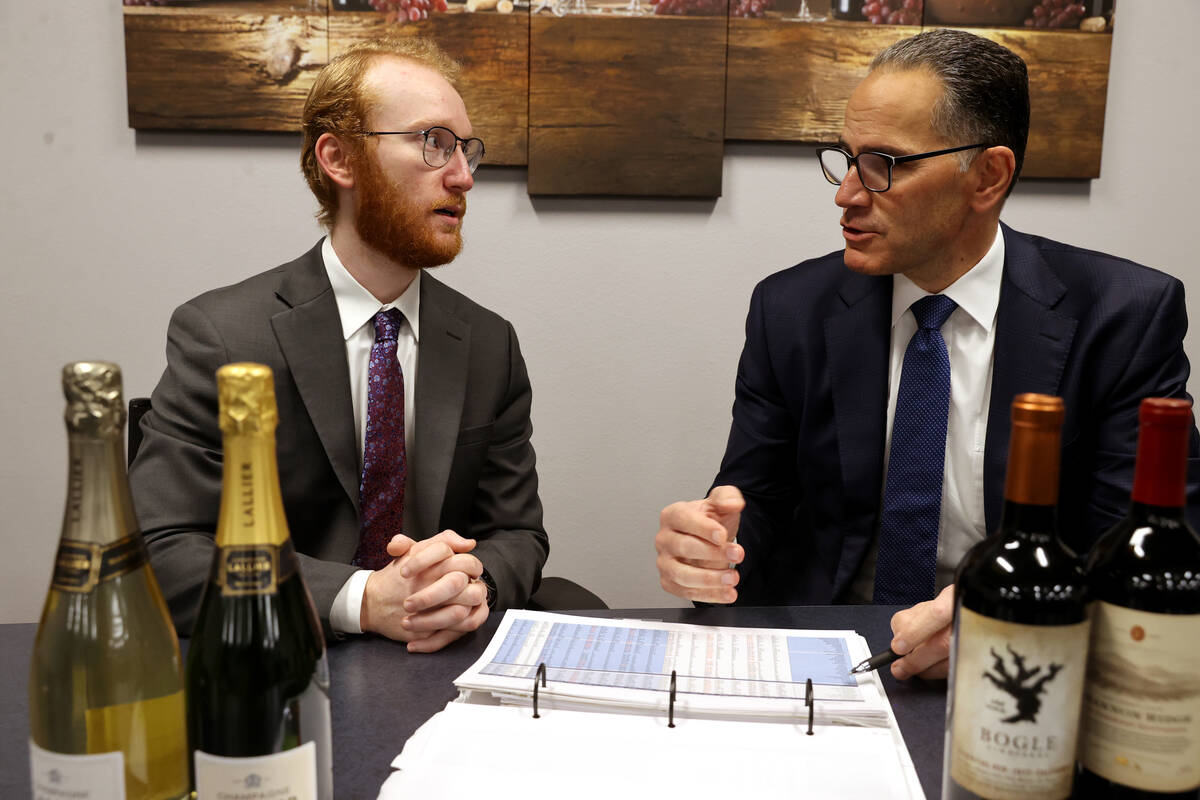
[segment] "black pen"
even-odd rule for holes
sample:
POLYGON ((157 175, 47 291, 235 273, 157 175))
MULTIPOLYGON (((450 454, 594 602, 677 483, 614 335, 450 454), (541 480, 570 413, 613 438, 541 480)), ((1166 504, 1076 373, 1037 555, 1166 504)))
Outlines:
POLYGON ((887 650, 871 656, 854 667, 850 670, 850 674, 856 674, 863 673, 875 670, 890 664, 904 656, 897 653, 890 648, 887 650))

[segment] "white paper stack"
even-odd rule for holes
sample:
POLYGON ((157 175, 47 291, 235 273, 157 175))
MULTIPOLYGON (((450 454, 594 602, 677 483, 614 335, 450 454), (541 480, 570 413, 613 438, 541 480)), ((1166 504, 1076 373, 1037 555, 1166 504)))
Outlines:
POLYGON ((723 798, 747 796, 810 798, 924 800, 908 754, 887 728, 817 726, 809 737, 804 726, 783 723, 676 718, 676 728, 668 728, 665 717, 540 709, 536 721, 528 708, 474 704, 455 701, 417 730, 391 765, 397 769, 382 786, 379 800, 457 800, 469 794, 463 787, 474 787, 490 800, 528 800, 574 798, 605 800, 654 797, 723 798))
POLYGON ((526 611, 509 611, 482 657, 454 682, 462 694, 415 732, 391 765, 396 769, 380 789, 380 800, 462 798, 465 787, 477 787, 490 798, 516 798, 715 797, 739 796, 748 791, 783 797, 924 800, 924 794, 877 674, 849 676, 850 667, 869 656, 865 640, 855 632, 710 627, 635 620, 608 620, 526 611), (538 688, 538 717, 532 714, 534 677, 543 663, 548 681, 538 688), (812 678, 814 693, 812 734, 805 699, 806 681, 812 678), (668 708, 672 670, 676 686, 673 712, 668 708))

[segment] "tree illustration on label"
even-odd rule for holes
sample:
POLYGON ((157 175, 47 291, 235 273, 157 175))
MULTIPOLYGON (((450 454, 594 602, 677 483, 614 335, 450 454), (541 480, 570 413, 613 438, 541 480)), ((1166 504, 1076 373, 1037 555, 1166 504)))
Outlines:
POLYGON ((1024 657, 1012 649, 1011 645, 1005 645, 1016 668, 1016 674, 1011 674, 1007 668, 1002 657, 993 648, 989 649, 995 662, 993 668, 996 674, 984 672, 983 677, 989 679, 996 687, 1013 697, 1016 702, 1017 713, 1000 721, 1004 723, 1014 723, 1023 721, 1036 722, 1036 716, 1042 705, 1039 695, 1043 693, 1046 685, 1061 671, 1063 665, 1051 663, 1047 673, 1038 677, 1042 670, 1041 665, 1027 670, 1024 657), (1036 678, 1032 684, 1028 682, 1036 678))

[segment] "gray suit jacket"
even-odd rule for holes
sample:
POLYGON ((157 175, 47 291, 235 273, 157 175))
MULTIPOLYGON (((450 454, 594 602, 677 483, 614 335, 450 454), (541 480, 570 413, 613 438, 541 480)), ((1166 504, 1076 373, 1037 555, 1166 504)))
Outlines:
MULTIPOLYGON (((359 537, 359 455, 355 436, 348 367, 338 311, 318 245, 300 258, 237 284, 201 295, 175 310, 168 329, 167 367, 152 397, 152 410, 142 419, 143 441, 130 471, 131 488, 153 565, 180 634, 190 633, 213 554, 222 478, 222 440, 217 424, 216 368, 228 362, 254 361, 274 369, 279 418, 277 452, 285 510, 303 574, 328 634, 332 599, 356 568, 350 565, 359 537)), ((531 441, 531 389, 514 330, 508 322, 426 274, 421 281, 420 362, 409 463, 410 480, 404 532, 419 540, 448 528, 479 541, 474 551, 497 586, 496 608, 521 607, 537 587, 548 550, 531 441)))

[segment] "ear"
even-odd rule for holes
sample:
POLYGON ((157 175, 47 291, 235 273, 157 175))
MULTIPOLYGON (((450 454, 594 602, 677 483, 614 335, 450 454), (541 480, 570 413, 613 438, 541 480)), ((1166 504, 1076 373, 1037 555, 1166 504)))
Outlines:
POLYGON ((971 170, 977 177, 972 193, 971 204, 974 210, 981 212, 998 210, 1005 200, 1008 189, 1016 171, 1016 160, 1013 151, 1006 146, 995 146, 985 149, 973 162, 971 170))
POLYGON ((326 132, 319 137, 314 146, 314 154, 320 167, 336 185, 344 189, 354 189, 355 181, 349 151, 343 142, 336 135, 326 132))

